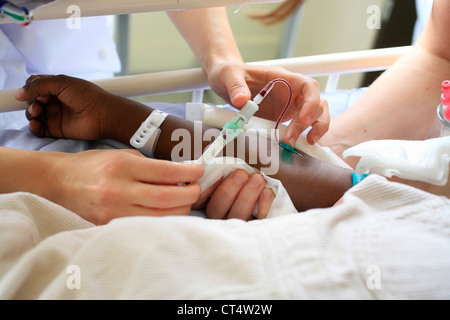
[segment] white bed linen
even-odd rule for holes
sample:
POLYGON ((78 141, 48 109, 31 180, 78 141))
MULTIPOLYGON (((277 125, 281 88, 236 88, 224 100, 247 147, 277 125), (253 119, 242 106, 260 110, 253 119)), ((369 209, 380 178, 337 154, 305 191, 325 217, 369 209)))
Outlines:
POLYGON ((372 175, 346 193, 343 203, 333 208, 311 210, 303 214, 291 214, 286 216, 247 223, 240 220, 211 220, 194 217, 140 217, 116 219, 104 226, 96 227, 67 210, 36 196, 22 193, 0 195, 0 299, 450 299, 450 199, 429 194, 401 184, 387 182, 383 177, 372 175), (73 287, 74 276, 78 276, 80 287, 73 287))
MULTIPOLYGON (((209 220, 194 216, 157 218, 141 217, 116 219, 106 226, 96 227, 66 209, 33 195, 22 193, 0 195, 0 299, 63 299, 67 298, 106 299, 110 298, 141 299, 378 299, 450 299, 450 199, 432 195, 404 185, 386 182, 384 178, 372 175, 346 193, 343 205, 327 209, 310 210, 305 213, 246 223, 238 220, 209 220), (71 270, 74 266, 80 269, 81 289, 70 289, 71 270)), ((39 150, 55 150, 72 152, 101 147, 110 148, 121 147, 109 141, 90 142, 60 139, 38 139, 28 132, 23 112, 0 114, 0 145, 39 150)), ((184 106, 168 104, 151 104, 174 115, 183 116, 184 106)), ((343 92, 340 107, 347 108, 355 95, 343 92)))

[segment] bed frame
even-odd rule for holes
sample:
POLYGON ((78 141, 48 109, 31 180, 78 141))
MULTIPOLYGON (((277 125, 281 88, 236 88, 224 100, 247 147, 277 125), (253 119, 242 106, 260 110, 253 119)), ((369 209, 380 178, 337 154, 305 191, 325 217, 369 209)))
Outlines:
MULTIPOLYGON (((281 66, 292 72, 301 73, 312 77, 317 76, 329 76, 324 92, 331 92, 337 89, 340 75, 344 74, 385 70, 390 66, 401 56, 409 50, 410 46, 399 47, 338 53, 252 62, 248 63, 254 65, 270 65, 281 66)), ((106 90, 121 96, 132 97, 180 92, 193 92, 192 101, 199 102, 203 100, 203 91, 209 88, 206 76, 200 68, 187 69, 123 76, 93 81, 106 90)), ((82 16, 89 16, 172 10, 231 5, 242 4, 283 2, 281 0, 210 0, 206 1, 198 0, 133 0, 129 1, 115 0, 79 0, 76 4, 82 8, 82 16)), ((59 2, 36 9, 34 15, 36 20, 62 18, 67 18, 66 8, 71 4, 71 0, 59 0, 59 2)), ((26 109, 26 104, 15 100, 14 96, 17 89, 0 90, 0 112, 26 109)))

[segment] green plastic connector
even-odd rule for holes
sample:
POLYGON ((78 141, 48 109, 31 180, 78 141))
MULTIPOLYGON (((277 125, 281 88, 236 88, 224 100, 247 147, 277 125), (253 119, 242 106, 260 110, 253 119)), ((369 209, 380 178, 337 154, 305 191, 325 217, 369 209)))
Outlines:
POLYGON ((284 149, 292 153, 298 154, 297 150, 296 152, 294 148, 294 147, 287 144, 283 142, 279 144, 281 145, 280 146, 284 149))
POLYGON ((15 13, 4 10, 3 13, 7 15, 8 15, 14 19, 18 21, 25 21, 25 17, 20 15, 16 14, 15 13))
POLYGON ((223 130, 225 130, 228 134, 231 133, 235 139, 241 132, 241 130, 238 125, 231 121, 229 121, 224 125, 223 130))

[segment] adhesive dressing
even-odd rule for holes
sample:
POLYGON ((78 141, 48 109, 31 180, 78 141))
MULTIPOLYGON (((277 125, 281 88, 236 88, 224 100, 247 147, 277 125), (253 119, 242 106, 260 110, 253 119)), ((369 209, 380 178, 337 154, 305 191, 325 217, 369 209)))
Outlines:
POLYGON ((418 141, 394 140, 374 140, 365 142, 346 150, 343 154, 344 158, 353 156, 361 158, 357 164, 356 171, 359 174, 366 172, 374 173, 389 177, 396 176, 403 179, 419 181, 441 186, 447 183, 449 172, 450 150, 450 136, 418 141))
MULTIPOLYGON (((193 103, 186 103, 186 119, 192 121, 200 121, 206 125, 217 128, 221 128, 236 115, 235 111, 228 109, 202 103, 193 103)), ((295 145, 295 148, 321 161, 341 167, 351 169, 351 167, 338 156, 329 148, 321 146, 318 144, 310 145, 307 141, 305 135, 300 135, 295 145)), ((258 117, 254 116, 241 128, 245 131, 250 131, 255 132, 269 139, 273 139, 273 136, 267 136, 271 129, 275 129, 276 125, 276 122, 258 117)), ((281 123, 278 127, 280 140, 281 140, 287 127, 281 123)))

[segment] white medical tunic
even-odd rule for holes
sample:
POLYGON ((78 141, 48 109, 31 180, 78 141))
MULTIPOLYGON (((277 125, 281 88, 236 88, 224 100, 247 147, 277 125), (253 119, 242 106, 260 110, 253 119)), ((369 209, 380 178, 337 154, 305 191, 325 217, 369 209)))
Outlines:
MULTIPOLYGON (((30 25, 23 27, 14 23, 0 24, 0 89, 5 89, 22 87, 29 76, 33 74, 65 74, 89 80, 112 77, 115 73, 120 71, 120 63, 113 37, 114 27, 114 17, 80 18, 80 29, 69 29, 66 19, 57 20, 33 21, 30 25)), ((108 144, 95 144, 90 146, 88 142, 63 139, 37 138, 28 131, 28 122, 23 111, 16 111, 12 112, 0 112, 0 146, 37 150, 60 151, 74 152, 94 148, 110 148, 108 144)))
POLYGON ((67 24, 68 20, 64 19, 41 21, 33 21, 29 26, 23 27, 14 23, 0 24, 0 89, 19 87, 23 85, 27 77, 32 74, 65 74, 90 80, 114 76, 113 74, 120 71, 120 63, 113 37, 114 29, 114 22, 113 17, 87 17, 80 20, 79 29, 67 24))
POLYGON ((416 0, 416 6, 417 18, 414 31, 412 44, 413 42, 413 44, 417 41, 421 34, 430 16, 432 8, 433 2, 433 0, 416 0))

